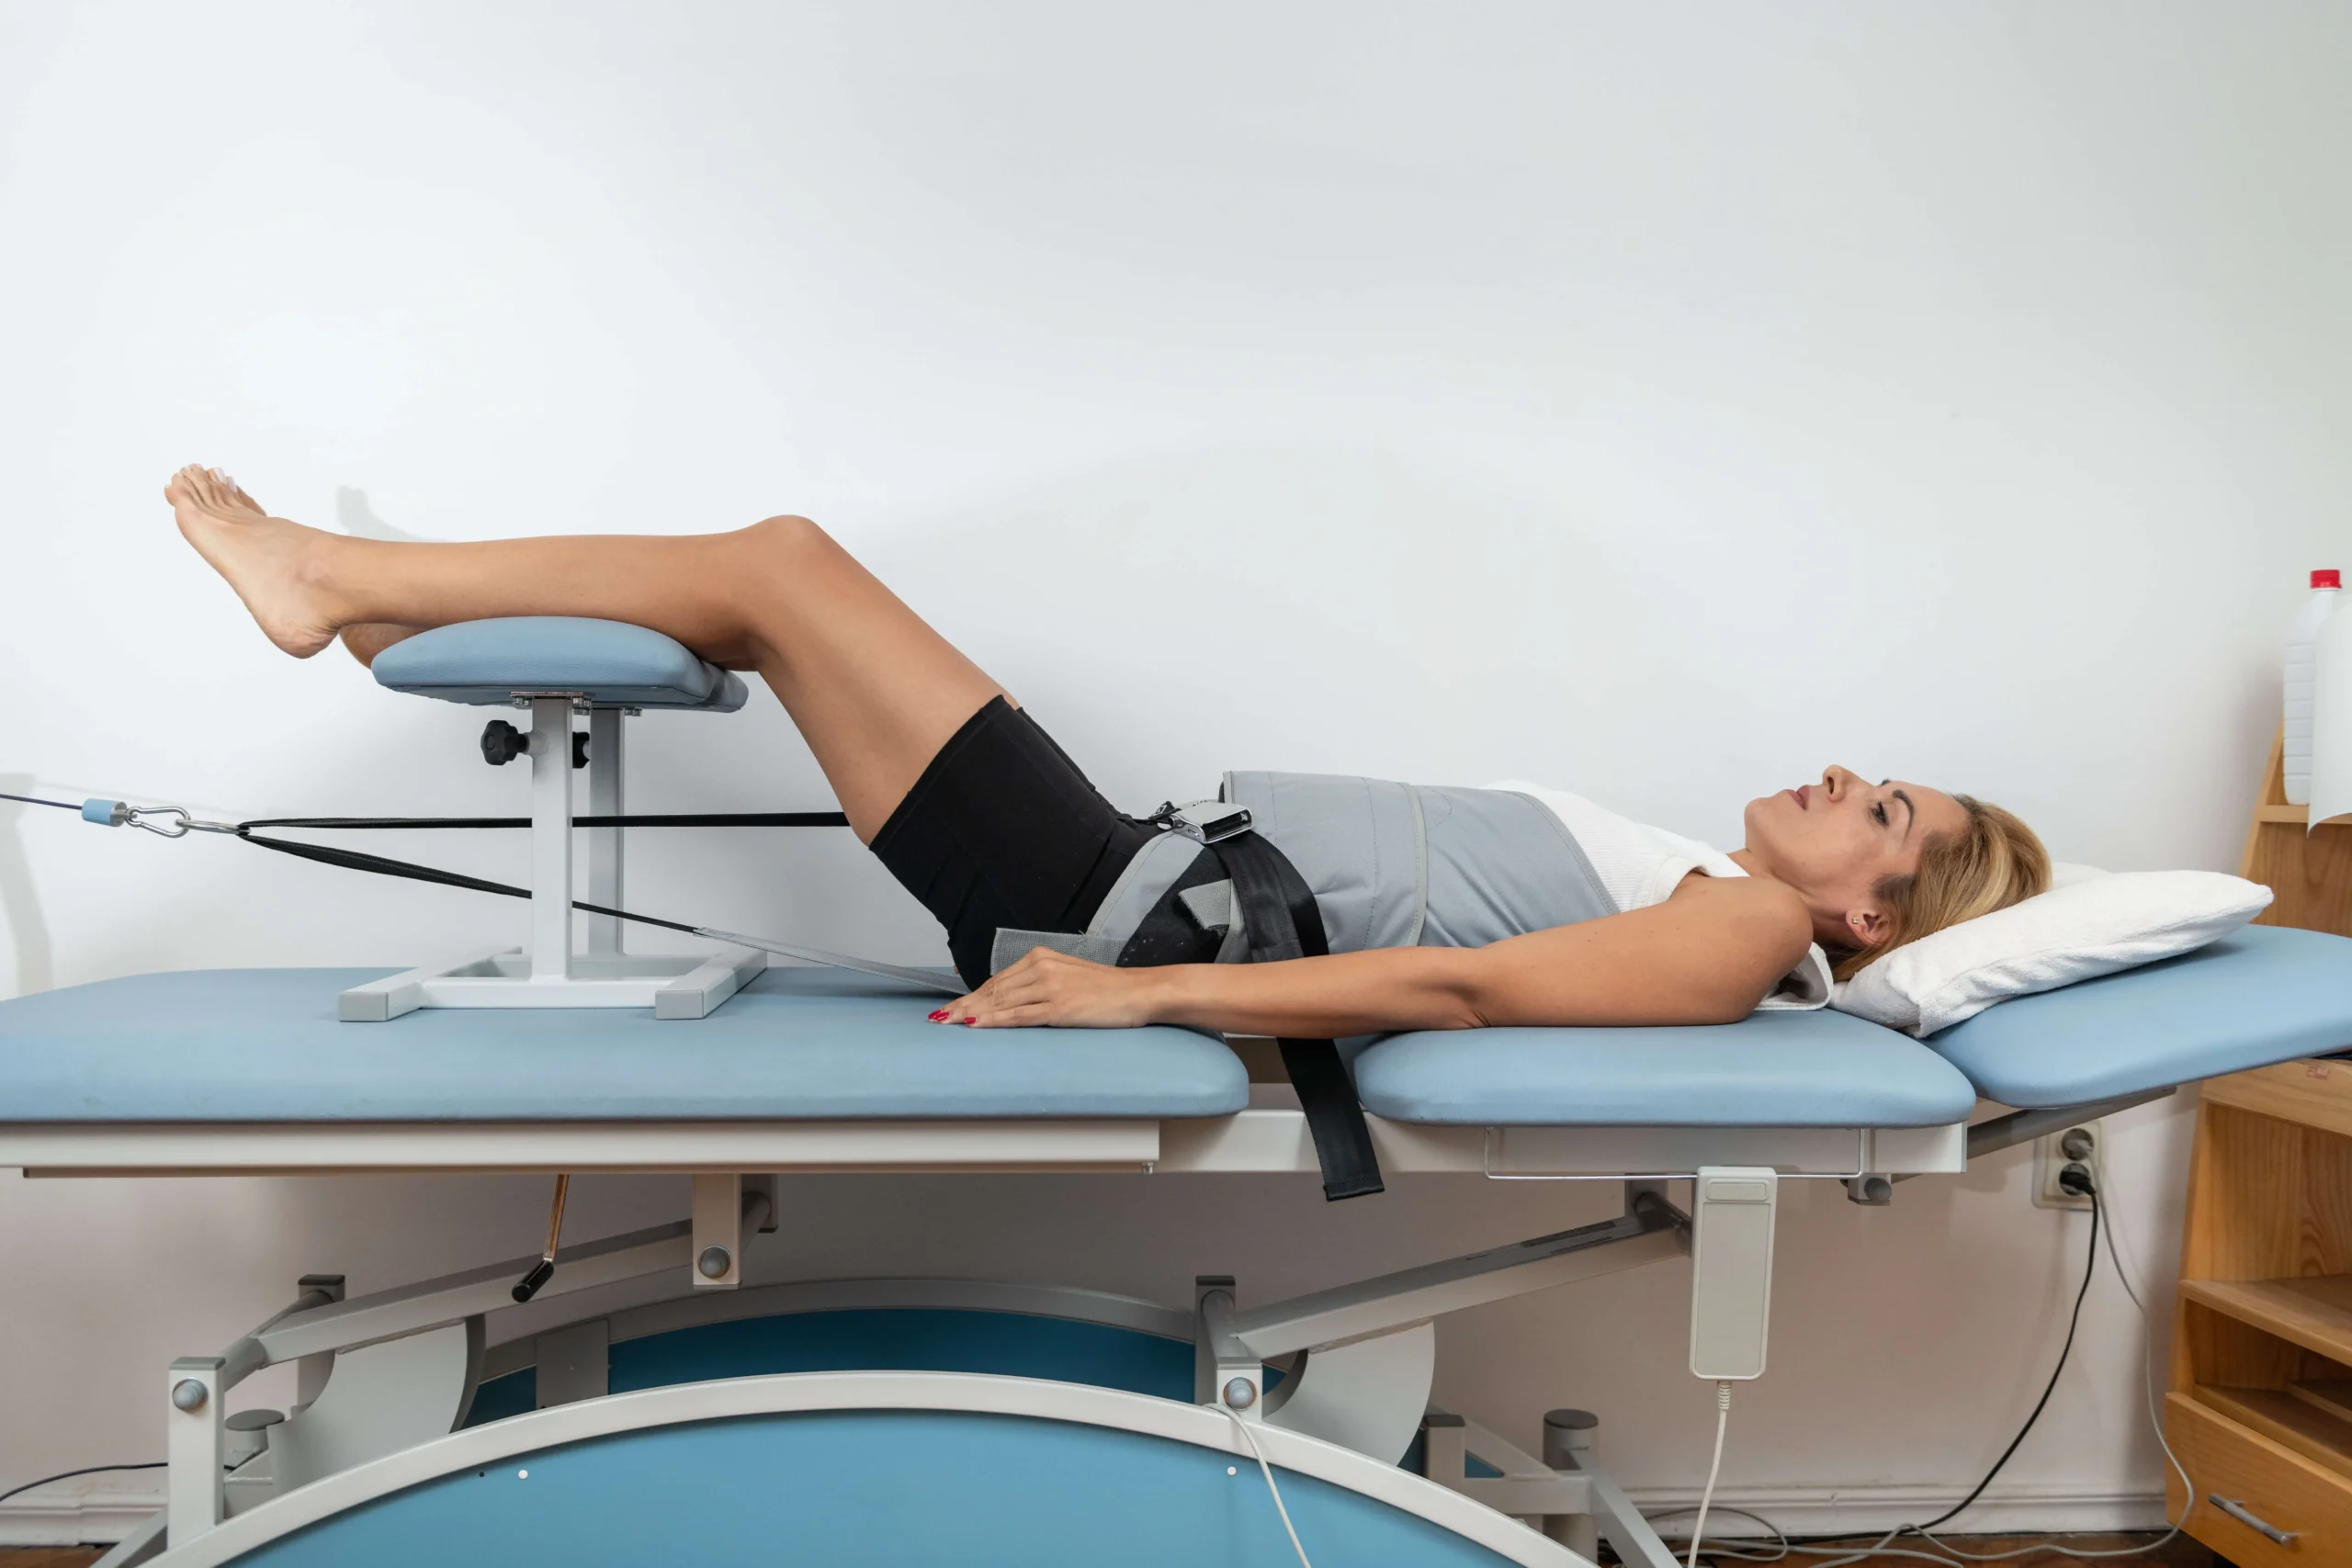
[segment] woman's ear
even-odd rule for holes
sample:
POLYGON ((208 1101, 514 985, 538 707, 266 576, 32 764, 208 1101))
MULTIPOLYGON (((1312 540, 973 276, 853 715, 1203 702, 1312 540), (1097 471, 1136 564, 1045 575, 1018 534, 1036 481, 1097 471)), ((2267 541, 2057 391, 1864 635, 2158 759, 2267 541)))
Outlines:
POLYGON ((1866 907, 1849 910, 1845 918, 1844 930, 1852 946, 1859 951, 1875 948, 1887 939, 1892 925, 1883 912, 1874 908, 1866 907))

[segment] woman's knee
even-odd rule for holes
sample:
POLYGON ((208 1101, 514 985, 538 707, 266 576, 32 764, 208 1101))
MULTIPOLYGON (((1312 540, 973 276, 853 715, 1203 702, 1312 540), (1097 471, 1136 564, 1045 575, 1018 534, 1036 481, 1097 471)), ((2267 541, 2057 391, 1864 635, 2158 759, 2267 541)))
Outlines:
POLYGON ((729 556, 718 569, 729 598, 741 607, 748 628, 765 645, 781 653, 785 641, 805 624, 816 606, 838 596, 845 573, 857 574, 863 570, 820 525, 803 515, 771 516, 724 537, 729 556))
POLYGON ((793 514, 781 514, 766 518, 740 532, 748 546, 758 556, 770 558, 787 558, 817 553, 835 553, 840 547, 821 527, 808 517, 793 514))

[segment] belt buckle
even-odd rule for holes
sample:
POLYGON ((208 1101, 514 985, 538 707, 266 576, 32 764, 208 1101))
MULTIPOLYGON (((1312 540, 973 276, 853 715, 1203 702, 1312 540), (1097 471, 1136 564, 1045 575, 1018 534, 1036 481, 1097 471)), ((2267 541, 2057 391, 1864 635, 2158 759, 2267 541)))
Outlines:
POLYGON ((1249 809, 1213 799, 1181 804, 1166 802, 1148 819, 1204 845, 1212 845, 1250 830, 1252 822, 1249 809))

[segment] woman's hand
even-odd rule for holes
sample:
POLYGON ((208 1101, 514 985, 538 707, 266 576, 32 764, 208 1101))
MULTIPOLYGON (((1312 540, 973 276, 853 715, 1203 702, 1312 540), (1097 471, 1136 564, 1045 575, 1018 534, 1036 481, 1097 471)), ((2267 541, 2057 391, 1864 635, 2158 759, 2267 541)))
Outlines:
POLYGON ((1153 1021, 1148 1003, 1154 976, 1148 969, 1121 969, 1039 947, 991 977, 980 988, 930 1014, 933 1022, 970 1024, 978 1027, 1056 1026, 1112 1028, 1137 1026, 1153 1021))

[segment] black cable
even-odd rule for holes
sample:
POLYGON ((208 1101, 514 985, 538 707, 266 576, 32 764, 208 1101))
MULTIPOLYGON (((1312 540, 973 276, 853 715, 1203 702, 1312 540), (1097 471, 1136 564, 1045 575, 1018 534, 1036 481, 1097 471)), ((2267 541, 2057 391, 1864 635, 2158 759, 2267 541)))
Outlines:
POLYGON ((2090 1231, 2084 1278, 2073 1305, 2067 1334, 2056 1364, 2035 1406, 2015 1437, 1975 1487, 1957 1505, 1917 1529, 1925 1532, 1945 1523, 1973 1504, 2007 1463, 2033 1427, 2050 1400, 2067 1360, 2078 1328, 2080 1314, 2096 1270, 2099 1227, 2098 1197, 2095 1189, 2088 1190, 2091 1205, 2090 1231))
POLYGON ((167 1467, 168 1461, 146 1461, 138 1463, 93 1466, 62 1472, 22 1484, 0 1494, 0 1503, 22 1493, 57 1481, 94 1473, 167 1467))
MULTIPOLYGON (((2030 1414, 2002 1453, 1973 1488, 1956 1505, 1923 1525, 1905 1525, 1897 1534, 1928 1532, 1954 1517, 1973 1504, 2002 1470, 2034 1427, 2052 1396, 2068 1359, 2075 1337, 2083 1306, 2095 1274, 2099 1226, 2099 1199, 2095 1188, 2086 1190, 2091 1202, 2090 1237, 2083 1280, 2074 1303, 2068 1328, 2059 1359, 2030 1414)), ((1888 1539, 1883 1531, 1854 1531, 1822 1535, 1783 1537, 1789 1545, 1811 1545, 1866 1539, 1876 1540, 1888 1539)))
MULTIPOLYGON (((535 825, 529 818, 296 818, 246 820, 234 825, 235 836, 251 844, 327 865, 524 899, 534 897, 526 888, 356 851, 256 836, 252 830, 258 828, 353 829, 521 829, 535 825)), ((777 812, 576 816, 571 825, 582 828, 641 827, 847 827, 848 819, 842 812, 777 812)), ((689 934, 699 934, 700 927, 574 899, 572 908, 689 934)), ((0 792, 2 799, 80 812, 81 805, 0 792)))
POLYGON ((55 801, 0 792, 0 799, 71 810, 78 812, 81 808, 80 804, 55 801))
MULTIPOLYGON (((844 812, 805 811, 801 812, 768 812, 637 814, 574 816, 574 828, 676 827, 752 827, 812 828, 849 826, 844 812)), ((428 830, 450 829, 514 829, 535 826, 531 818, 256 818, 236 824, 238 829, 281 828, 345 830, 377 829, 428 830)), ((59 801, 0 792, 0 799, 80 812, 83 803, 59 801)))
MULTIPOLYGON (((593 815, 572 817, 574 828, 664 827, 846 827, 849 823, 843 812, 802 812, 593 815)), ((342 830, 365 829, 426 830, 448 829, 526 829, 534 825, 530 818, 292 818, 243 821, 236 826, 243 829, 282 828, 342 830)))

